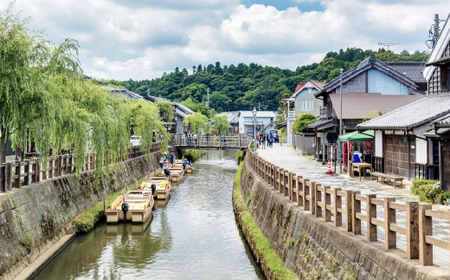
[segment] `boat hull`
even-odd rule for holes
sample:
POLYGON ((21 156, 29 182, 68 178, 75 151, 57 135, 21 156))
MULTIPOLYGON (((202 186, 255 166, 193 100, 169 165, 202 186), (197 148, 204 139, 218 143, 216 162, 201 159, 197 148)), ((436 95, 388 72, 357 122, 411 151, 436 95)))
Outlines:
POLYGON ((154 204, 153 195, 148 191, 139 190, 129 191, 128 193, 117 198, 105 211, 107 223, 110 224, 121 222, 144 223, 152 216, 152 209, 154 204), (129 204, 129 208, 126 212, 122 210, 122 204, 125 200, 129 204))

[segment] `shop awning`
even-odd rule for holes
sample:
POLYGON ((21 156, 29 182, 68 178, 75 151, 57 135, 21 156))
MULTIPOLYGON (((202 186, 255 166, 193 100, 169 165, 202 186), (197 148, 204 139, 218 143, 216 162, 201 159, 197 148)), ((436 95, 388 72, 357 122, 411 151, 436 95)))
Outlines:
POLYGON ((357 131, 352 132, 342 135, 338 137, 338 140, 342 142, 359 142, 372 141, 374 136, 374 130, 367 130, 365 131, 360 133, 357 131))

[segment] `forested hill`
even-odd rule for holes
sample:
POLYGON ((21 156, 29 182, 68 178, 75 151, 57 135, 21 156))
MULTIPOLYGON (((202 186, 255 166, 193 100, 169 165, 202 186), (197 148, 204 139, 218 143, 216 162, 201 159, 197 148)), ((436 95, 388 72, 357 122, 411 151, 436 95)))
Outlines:
MULTIPOLYGON (((280 105, 280 100, 292 94, 298 82, 305 82, 309 79, 320 81, 325 83, 339 76, 339 69, 343 68, 345 72, 373 53, 380 60, 387 61, 388 52, 383 49, 376 51, 364 50, 357 48, 350 48, 344 51, 342 49, 338 52, 329 52, 321 62, 299 67, 294 71, 287 69, 281 69, 277 67, 263 66, 253 63, 248 65, 241 63, 237 65, 221 65, 220 61, 214 64, 193 66, 189 71, 185 68, 181 70, 177 67, 174 72, 163 74, 161 78, 138 81, 131 80, 125 81, 108 81, 109 83, 118 85, 144 96, 149 92, 150 95, 163 97, 173 101, 181 102, 194 110, 206 109, 205 104, 208 89, 210 93, 210 106, 217 112, 237 110, 250 110, 255 106, 265 110, 276 110, 280 105)), ((402 51, 399 55, 389 51, 389 61, 426 61, 427 55, 423 52, 417 51, 413 54, 409 54, 408 51, 402 51)))

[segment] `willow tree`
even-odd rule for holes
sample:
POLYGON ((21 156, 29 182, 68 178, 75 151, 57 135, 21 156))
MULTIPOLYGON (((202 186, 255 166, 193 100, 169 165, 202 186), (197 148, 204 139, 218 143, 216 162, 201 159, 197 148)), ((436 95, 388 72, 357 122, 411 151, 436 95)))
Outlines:
POLYGON ((189 126, 191 131, 194 133, 198 133, 200 134, 204 132, 209 132, 210 128, 210 124, 208 119, 206 116, 199 112, 198 112, 194 114, 190 114, 185 117, 183 121, 183 125, 189 126))
POLYGON ((230 122, 228 120, 227 116, 222 114, 218 114, 214 115, 214 131, 220 134, 228 135, 229 133, 230 122))
POLYGON ((168 124, 168 127, 171 128, 172 122, 174 118, 175 112, 175 108, 172 102, 163 100, 161 101, 157 101, 156 104, 161 112, 162 112, 163 117, 168 124))
POLYGON ((28 142, 36 144, 36 150, 41 154, 40 161, 45 162, 49 154, 50 145, 57 154, 63 149, 75 151, 75 166, 79 176, 84 163, 85 153, 87 148, 96 153, 96 183, 102 168, 103 158, 116 159, 126 156, 129 145, 130 128, 133 124, 142 139, 142 148, 149 153, 154 135, 163 136, 163 148, 167 143, 167 133, 159 117, 159 111, 156 105, 146 101, 126 102, 109 97, 104 89, 83 78, 77 56, 79 47, 77 42, 67 39, 62 44, 56 45, 44 39, 40 32, 28 29, 29 19, 21 20, 19 16, 11 13, 12 5, 6 11, 0 14, 0 111, 2 115, 1 124, 1 162, 5 161, 6 140, 11 139, 12 144, 24 150, 28 142))
POLYGON ((64 96, 57 96, 61 89, 60 85, 66 86, 65 82, 79 78, 80 69, 77 57, 78 53, 78 45, 76 41, 66 40, 58 46, 44 39, 41 32, 29 29, 28 26, 31 20, 29 18, 21 19, 20 15, 11 13, 12 3, 5 11, 0 13, 0 111, 2 116, 0 132, 1 151, 0 162, 5 162, 7 140, 11 139, 13 145, 24 149, 27 141, 35 141, 48 144, 52 143, 56 135, 56 124, 58 120, 53 114, 57 109, 54 105, 64 100, 64 96), (40 129, 39 135, 29 130, 35 130, 34 125, 40 129), (65 80, 57 78, 64 76, 65 80), (55 96, 59 100, 54 100, 55 96))

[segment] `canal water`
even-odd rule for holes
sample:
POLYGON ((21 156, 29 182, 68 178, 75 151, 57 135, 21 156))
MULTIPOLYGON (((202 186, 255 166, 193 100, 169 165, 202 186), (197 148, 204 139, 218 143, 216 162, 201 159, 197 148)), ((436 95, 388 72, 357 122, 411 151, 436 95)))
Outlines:
POLYGON ((34 279, 208 279, 264 279, 240 233, 235 221, 232 205, 232 185, 238 166, 234 158, 234 153, 223 151, 208 151, 194 166, 193 174, 185 177, 181 183, 173 186, 170 199, 164 202, 156 201, 152 220, 144 225, 133 225, 129 223, 116 225, 100 225, 90 234, 79 236, 49 263, 34 279))

